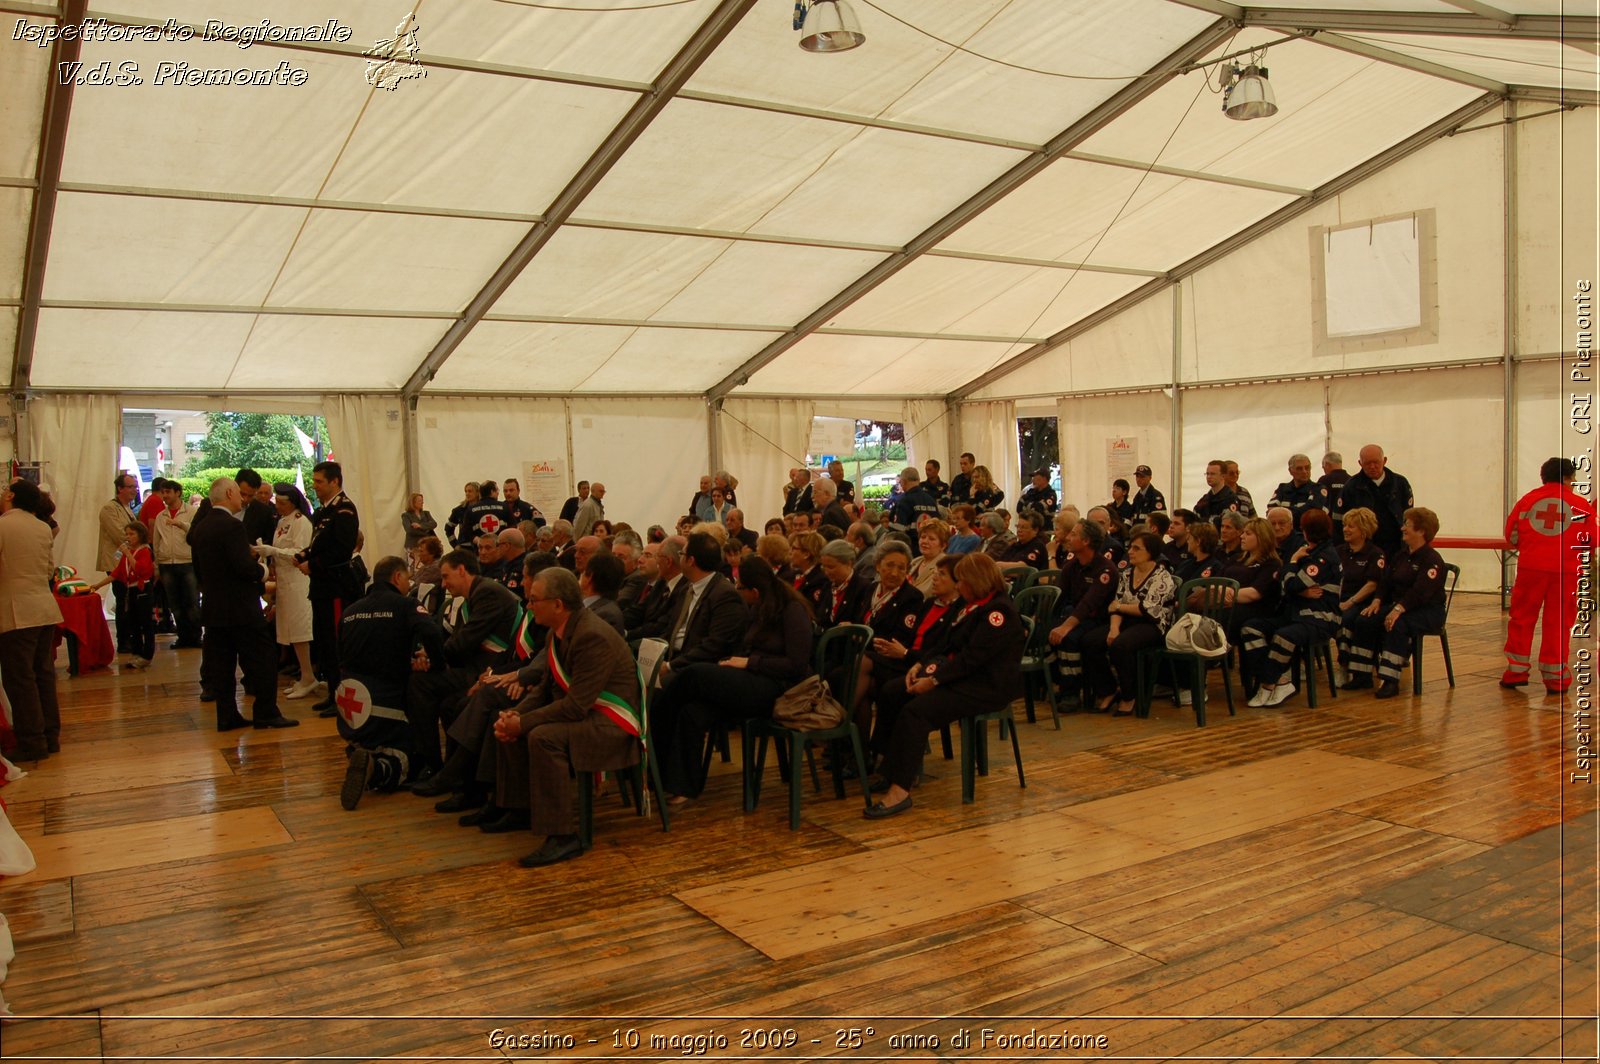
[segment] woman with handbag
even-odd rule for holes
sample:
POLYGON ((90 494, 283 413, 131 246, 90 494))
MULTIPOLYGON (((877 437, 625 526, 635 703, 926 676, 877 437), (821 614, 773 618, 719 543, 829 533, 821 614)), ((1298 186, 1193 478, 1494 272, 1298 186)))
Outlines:
POLYGON ((994 711, 1010 704, 1021 690, 1019 663, 1026 639, 1024 627, 1006 592, 1006 582, 996 562, 984 553, 964 556, 956 566, 957 585, 963 602, 950 631, 950 652, 938 660, 916 664, 906 673, 905 686, 912 698, 899 714, 890 737, 879 786, 886 791, 882 800, 863 811, 868 819, 879 819, 903 813, 913 806, 909 791, 918 776, 929 733, 968 716, 994 711))
POLYGON ((678 807, 704 790, 704 746, 712 725, 730 727, 752 717, 769 717, 777 697, 811 672, 812 623, 810 610, 797 591, 778 581, 767 562, 753 553, 741 559, 738 570, 739 590, 750 612, 751 623, 740 654, 715 663, 698 663, 672 672, 670 681, 651 706, 651 725, 656 755, 669 805, 678 807))

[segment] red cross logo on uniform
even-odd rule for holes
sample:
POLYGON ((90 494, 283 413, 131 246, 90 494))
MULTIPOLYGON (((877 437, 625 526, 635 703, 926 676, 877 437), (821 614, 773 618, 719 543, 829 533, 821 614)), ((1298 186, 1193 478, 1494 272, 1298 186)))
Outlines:
POLYGON ((370 715, 372 700, 369 690, 358 680, 347 679, 342 682, 335 697, 335 703, 343 719, 350 728, 359 729, 366 721, 370 715))
POLYGON ((1564 500, 1552 498, 1546 501, 1543 506, 1529 514, 1529 524, 1536 533, 1547 536, 1557 535, 1566 528, 1571 519, 1571 514, 1564 500))
POLYGON ((484 516, 479 523, 479 527, 482 532, 490 534, 496 534, 502 523, 496 516, 491 513, 484 516))

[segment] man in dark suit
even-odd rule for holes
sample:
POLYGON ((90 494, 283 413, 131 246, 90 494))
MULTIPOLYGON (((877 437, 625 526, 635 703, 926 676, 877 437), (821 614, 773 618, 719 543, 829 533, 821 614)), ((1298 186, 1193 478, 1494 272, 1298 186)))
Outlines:
POLYGON ((237 481, 223 477, 213 482, 209 492, 212 509, 194 526, 190 543, 195 571, 202 592, 201 613, 205 629, 203 666, 206 688, 214 693, 218 732, 252 724, 257 728, 295 727, 300 722, 283 716, 276 703, 277 668, 274 641, 262 612, 263 570, 253 554, 245 527, 236 517, 244 506, 237 481), (253 718, 248 723, 237 711, 234 672, 236 664, 243 669, 245 686, 253 698, 253 718))
MULTIPOLYGON (((441 558, 441 582, 449 595, 466 599, 444 644, 445 670, 433 670, 434 661, 419 661, 408 683, 406 714, 413 727, 419 761, 430 775, 442 767, 439 733, 441 723, 448 728, 462 708, 473 684, 515 640, 519 609, 519 598, 500 584, 481 576, 477 559, 471 552, 457 549, 441 558)), ((438 811, 459 811, 460 807, 438 811)))
POLYGON ((812 484, 813 500, 816 510, 820 515, 819 527, 832 524, 842 532, 849 528, 851 519, 838 500, 836 485, 830 480, 818 480, 812 484))
POLYGON ((685 544, 683 538, 674 536, 659 544, 652 544, 647 548, 640 568, 649 578, 643 597, 623 604, 628 641, 636 643, 643 638, 662 637, 670 620, 669 609, 673 601, 673 593, 682 582, 681 555, 685 544))
POLYGON ((582 605, 608 624, 625 637, 626 625, 622 610, 616 599, 624 578, 622 561, 612 553, 608 551, 594 554, 580 575, 580 586, 583 592, 582 605))
POLYGON ((545 837, 542 847, 520 859, 525 868, 551 864, 581 855, 573 777, 577 772, 616 771, 639 763, 639 688, 635 662, 620 634, 582 605, 578 581, 562 569, 552 567, 533 578, 528 602, 538 621, 550 631, 544 653, 550 664, 540 684, 515 708, 502 712, 494 727, 498 744, 496 805, 506 810, 494 828, 509 824, 526 825, 545 837))
POLYGON ((748 624, 748 616, 742 599, 731 581, 720 573, 721 549, 716 539, 705 533, 694 533, 689 536, 681 558, 684 578, 675 590, 668 606, 669 623, 664 635, 669 645, 669 665, 662 667, 663 686, 671 670, 699 662, 717 663, 736 652, 748 624))
POLYGON ((278 514, 272 500, 273 494, 272 485, 263 483, 260 473, 250 468, 241 468, 235 478, 239 488, 243 506, 241 519, 250 543, 273 544, 278 518, 278 514))

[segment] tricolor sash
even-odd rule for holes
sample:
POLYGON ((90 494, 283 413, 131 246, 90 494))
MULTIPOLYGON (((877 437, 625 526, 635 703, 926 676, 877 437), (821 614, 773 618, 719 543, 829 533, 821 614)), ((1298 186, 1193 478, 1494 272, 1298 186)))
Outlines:
POLYGON ((533 633, 536 623, 533 619, 530 611, 519 609, 519 614, 514 645, 516 656, 519 660, 530 660, 535 650, 534 644, 533 633))
MULTIPOLYGON (((641 734, 640 720, 635 710, 626 700, 608 691, 602 691, 594 703, 593 708, 602 713, 630 735, 637 737, 641 734)), ((570 689, 570 679, 556 651, 556 640, 551 639, 548 650, 549 673, 563 693, 570 689)))
MULTIPOLYGON (((487 652, 496 653, 505 651, 510 644, 505 638, 496 633, 492 633, 480 642, 480 648, 487 652)), ((459 615, 459 623, 463 625, 470 621, 470 602, 463 602, 459 615)), ((523 611, 519 608, 519 618, 523 611)))

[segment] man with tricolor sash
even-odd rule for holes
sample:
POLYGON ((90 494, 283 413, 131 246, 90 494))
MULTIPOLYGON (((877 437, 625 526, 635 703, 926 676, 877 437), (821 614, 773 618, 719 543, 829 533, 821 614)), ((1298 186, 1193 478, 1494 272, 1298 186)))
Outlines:
POLYGON ((581 854, 573 775, 578 772, 616 771, 639 763, 640 693, 634 657, 618 632, 584 606, 578 579, 561 568, 549 568, 533 578, 527 598, 528 608, 549 633, 543 653, 547 667, 542 679, 515 709, 503 711, 493 727, 498 746, 495 804, 513 824, 524 819, 534 833, 546 835, 544 845, 520 860, 526 868, 552 864, 581 854))

